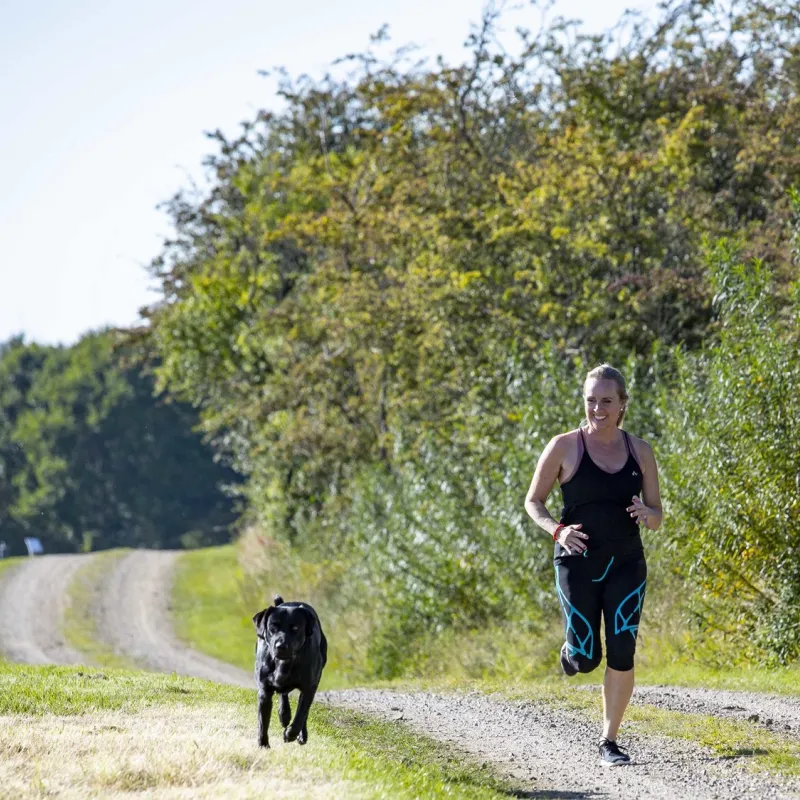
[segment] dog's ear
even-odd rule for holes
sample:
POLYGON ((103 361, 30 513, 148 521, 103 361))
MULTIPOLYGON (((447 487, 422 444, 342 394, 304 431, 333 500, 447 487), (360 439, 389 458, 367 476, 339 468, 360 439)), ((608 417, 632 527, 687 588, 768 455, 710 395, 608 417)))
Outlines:
POLYGON ((306 636, 307 638, 311 636, 317 624, 317 619, 315 614, 309 608, 302 604, 298 606, 303 613, 306 619, 306 636))
POLYGON ((276 609, 272 606, 271 606, 255 614, 252 619, 256 629, 258 637, 262 639, 266 639, 266 626, 269 615, 276 609))
POLYGON ((274 606, 278 606, 284 603, 284 602, 283 598, 279 595, 276 594, 273 599, 273 602, 274 606))

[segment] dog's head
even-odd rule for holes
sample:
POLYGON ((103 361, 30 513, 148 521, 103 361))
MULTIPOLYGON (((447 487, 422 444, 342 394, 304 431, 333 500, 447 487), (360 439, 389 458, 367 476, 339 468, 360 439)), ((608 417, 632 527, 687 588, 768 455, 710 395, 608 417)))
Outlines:
POLYGON ((312 634, 316 625, 316 618, 312 611, 301 603, 285 605, 280 597, 275 597, 275 604, 255 614, 253 620, 259 638, 264 640, 275 661, 291 661, 312 634))

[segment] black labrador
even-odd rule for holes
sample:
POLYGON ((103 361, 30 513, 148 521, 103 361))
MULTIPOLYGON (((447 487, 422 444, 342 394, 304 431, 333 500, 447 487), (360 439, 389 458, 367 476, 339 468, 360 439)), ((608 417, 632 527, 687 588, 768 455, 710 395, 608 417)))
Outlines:
POLYGON ((320 681, 322 670, 327 661, 327 641, 316 613, 310 605, 299 602, 284 602, 280 596, 275 596, 273 605, 255 614, 253 620, 258 636, 255 665, 255 678, 258 691, 258 745, 269 748, 268 733, 274 692, 280 694, 279 720, 284 729, 284 741, 289 742, 296 740, 301 744, 308 742, 307 717, 320 681), (288 693, 296 689, 300 691, 296 712, 292 722, 288 693))

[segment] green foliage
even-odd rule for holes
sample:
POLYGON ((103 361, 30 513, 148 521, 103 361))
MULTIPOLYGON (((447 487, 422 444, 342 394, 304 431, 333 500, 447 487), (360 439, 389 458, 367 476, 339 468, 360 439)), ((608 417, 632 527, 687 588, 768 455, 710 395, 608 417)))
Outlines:
POLYGON ((152 379, 124 363, 114 348, 111 334, 88 334, 71 348, 44 348, 14 339, 0 350, 0 534, 14 554, 24 552, 23 535, 39 536, 47 551, 72 551, 123 546, 178 547, 186 541, 196 545, 228 540, 232 515, 231 500, 220 493, 219 484, 235 480, 232 472, 215 463, 211 453, 192 429, 196 417, 186 406, 154 397, 152 379))
MULTIPOLYGON (((143 334, 152 350, 160 387, 200 409, 203 429, 244 476, 251 517, 299 563, 335 568, 343 598, 358 596, 372 611, 371 667, 384 676, 404 670, 402 644, 441 630, 468 629, 517 614, 538 622, 553 602, 547 543, 524 515, 521 499, 538 455, 550 436, 578 424, 580 383, 587 367, 609 360, 628 372, 634 399, 626 425, 663 452, 670 549, 656 549, 658 569, 673 570, 720 597, 699 618, 725 632, 760 632, 748 640, 758 652, 793 659, 798 585, 791 559, 795 462, 781 442, 791 442, 791 344, 784 327, 796 307, 788 186, 800 182, 798 76, 800 37, 794 2, 667 1, 655 26, 634 14, 603 35, 591 36, 560 20, 534 33, 523 31, 517 55, 496 42, 497 15, 489 11, 471 39, 471 61, 460 65, 414 63, 402 54, 383 62, 373 49, 349 60, 351 72, 281 84, 282 113, 262 113, 232 142, 214 133, 220 151, 208 159, 213 185, 205 197, 179 193, 168 206, 176 231, 151 269, 163 289, 143 334), (727 245, 707 246, 722 239, 747 242, 743 268, 727 245), (768 507, 766 488, 781 495, 780 511, 768 507), (782 622, 767 627, 771 608, 782 622)), ((60 463, 42 461, 43 472, 59 472, 60 463)))
POLYGON ((667 398, 669 410, 665 440, 668 444, 667 495, 673 545, 689 563, 687 573, 701 590, 689 593, 701 624, 712 632, 738 639, 745 652, 766 652, 783 664, 800 656, 800 508, 800 432, 795 394, 800 378, 796 331, 800 305, 795 301, 789 310, 794 326, 788 332, 777 314, 771 289, 772 273, 760 260, 744 261, 735 244, 722 240, 710 251, 709 265, 716 289, 715 303, 719 316, 719 336, 699 353, 679 357, 677 385, 667 398))
POLYGON ((416 64, 401 56, 383 63, 373 50, 351 60, 352 71, 340 79, 283 81, 284 113, 261 113, 235 141, 215 133, 220 152, 207 160, 216 182, 205 198, 180 194, 168 205, 177 231, 152 269, 164 289, 162 301, 150 311, 149 340, 160 358, 160 384, 202 409, 204 425, 247 476, 252 510, 283 537, 297 537, 366 466, 396 467, 395 446, 423 449, 430 434, 448 441, 473 414, 476 401, 495 410, 503 405, 505 366, 511 349, 522 368, 533 368, 543 343, 591 361, 615 359, 682 341, 694 347, 709 330, 712 291, 700 256, 703 237, 744 231, 755 254, 787 254, 785 188, 800 175, 794 140, 798 124, 793 65, 800 51, 790 3, 751 4, 696 2, 666 4, 657 27, 635 17, 603 36, 589 36, 562 22, 523 36, 519 55, 511 55, 496 42, 497 15, 489 11, 472 39, 471 61, 460 66, 416 64))

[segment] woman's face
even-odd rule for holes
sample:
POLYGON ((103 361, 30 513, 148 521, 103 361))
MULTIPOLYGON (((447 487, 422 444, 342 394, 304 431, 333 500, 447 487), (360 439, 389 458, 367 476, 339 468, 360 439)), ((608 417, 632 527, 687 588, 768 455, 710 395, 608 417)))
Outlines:
POLYGON ((591 378, 584 384, 584 401, 586 418, 590 429, 598 431, 610 428, 616 428, 617 422, 623 407, 623 403, 620 397, 617 383, 612 380, 591 378))

